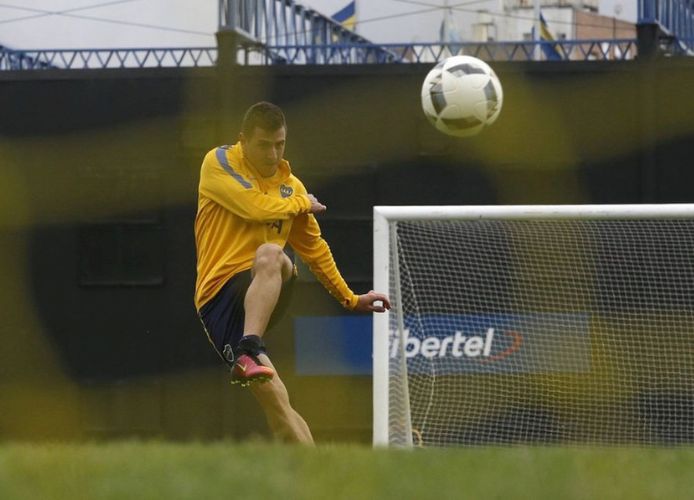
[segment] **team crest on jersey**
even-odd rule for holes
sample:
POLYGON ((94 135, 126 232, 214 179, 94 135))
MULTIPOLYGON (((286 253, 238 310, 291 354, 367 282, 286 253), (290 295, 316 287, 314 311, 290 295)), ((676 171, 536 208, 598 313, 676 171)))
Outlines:
POLYGON ((282 198, 286 198, 292 195, 293 193, 293 187, 282 184, 279 189, 282 198))

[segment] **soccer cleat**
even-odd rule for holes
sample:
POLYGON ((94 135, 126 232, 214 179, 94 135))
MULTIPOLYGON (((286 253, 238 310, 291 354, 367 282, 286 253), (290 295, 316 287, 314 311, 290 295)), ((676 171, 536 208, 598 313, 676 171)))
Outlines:
POLYGON ((269 382, 274 376, 274 371, 270 368, 263 365, 254 357, 247 354, 241 354, 231 369, 231 384, 240 384, 243 388, 255 382, 269 382))

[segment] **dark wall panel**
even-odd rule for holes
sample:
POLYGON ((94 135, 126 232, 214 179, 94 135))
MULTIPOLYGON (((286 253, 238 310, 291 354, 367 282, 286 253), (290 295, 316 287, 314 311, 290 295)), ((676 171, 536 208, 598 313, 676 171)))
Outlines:
MULTIPOLYGON (((3 160, 4 196, 16 212, 0 229, 3 242, 20 234, 27 247, 26 275, 31 303, 41 330, 71 382, 85 388, 86 434, 112 431, 120 436, 143 427, 125 417, 117 424, 98 420, 111 396, 91 396, 94 387, 107 388, 148 381, 141 390, 160 400, 145 426, 147 433, 176 438, 236 436, 265 432, 256 409, 241 415, 232 407, 250 404, 246 395, 227 389, 224 371, 201 329, 192 304, 195 267, 193 232, 198 171, 204 153, 218 144, 235 142, 240 119, 247 106, 260 99, 275 101, 285 109, 289 125, 287 157, 308 188, 330 207, 321 223, 344 275, 358 292, 371 288, 371 209, 378 204, 638 203, 693 201, 694 172, 691 168, 694 104, 681 93, 694 83, 694 63, 675 60, 648 66, 638 64, 496 64, 505 92, 505 105, 498 123, 477 137, 466 140, 447 138, 432 129, 419 109, 419 86, 430 66, 415 65, 352 67, 239 67, 227 69, 7 73, 0 75, 0 154, 3 160), (186 425, 185 420, 202 415, 209 425, 186 425), (176 406, 192 404, 198 409, 176 414, 176 406)), ((274 358, 316 434, 326 439, 369 439, 371 383, 363 377, 316 380, 293 375, 292 315, 268 336, 274 358), (312 402, 326 393, 342 393, 340 403, 356 405, 350 415, 333 412, 326 419, 312 402)), ((314 280, 302 276, 294 302, 294 315, 332 315, 344 313, 314 280)), ((1 334, 21 343, 7 325, 1 334)), ((138 394, 124 410, 136 412, 138 394)))

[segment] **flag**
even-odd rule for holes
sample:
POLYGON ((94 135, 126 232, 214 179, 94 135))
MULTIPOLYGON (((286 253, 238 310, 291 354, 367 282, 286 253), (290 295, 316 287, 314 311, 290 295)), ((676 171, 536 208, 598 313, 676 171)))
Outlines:
POLYGON ((332 15, 332 19, 336 21, 346 28, 350 30, 354 31, 356 24, 356 0, 351 1, 344 7, 334 14, 332 15))
POLYGON ((560 52, 561 47, 556 42, 548 27, 547 23, 541 12, 540 15, 540 34, 539 39, 541 48, 547 60, 563 60, 564 58, 562 54, 563 50, 560 52))

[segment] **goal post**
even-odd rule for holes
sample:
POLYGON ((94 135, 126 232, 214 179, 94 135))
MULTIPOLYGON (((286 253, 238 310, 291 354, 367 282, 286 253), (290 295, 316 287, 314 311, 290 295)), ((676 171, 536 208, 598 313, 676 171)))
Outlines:
POLYGON ((694 204, 642 204, 634 205, 434 206, 374 206, 374 289, 388 292, 393 309, 373 317, 373 442, 376 446, 452 446, 529 443, 588 444, 694 444, 694 293, 694 204))

